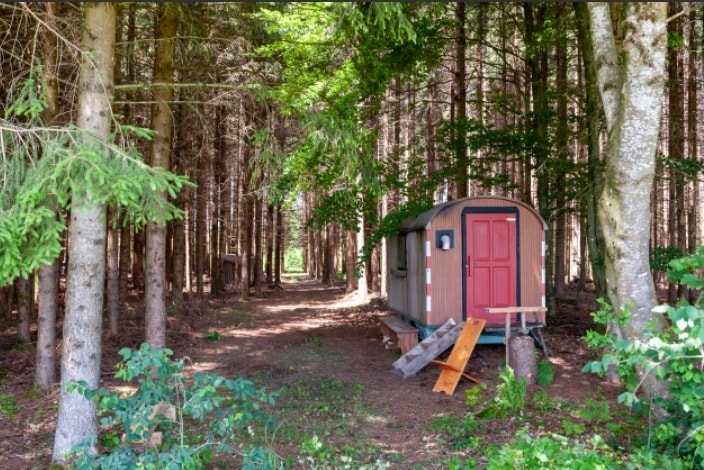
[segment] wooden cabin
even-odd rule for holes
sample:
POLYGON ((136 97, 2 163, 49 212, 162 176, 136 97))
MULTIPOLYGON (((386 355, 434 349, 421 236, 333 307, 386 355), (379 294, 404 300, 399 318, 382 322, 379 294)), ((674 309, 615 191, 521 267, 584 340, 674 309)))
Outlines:
MULTIPOLYGON (((521 306, 545 306, 545 235, 547 226, 535 209, 520 201, 498 196, 479 196, 452 201, 438 205, 401 225, 397 235, 389 239, 387 244, 388 266, 388 306, 420 330, 420 337, 424 338, 450 318, 458 322, 471 318, 486 319, 485 333, 505 331, 504 317, 485 313, 486 308, 521 306)), ((517 325, 522 322, 530 327, 545 325, 545 312, 515 314, 511 315, 511 323, 517 325)), ((500 343, 505 340, 499 335, 495 340, 489 335, 483 335, 482 343, 500 343)))

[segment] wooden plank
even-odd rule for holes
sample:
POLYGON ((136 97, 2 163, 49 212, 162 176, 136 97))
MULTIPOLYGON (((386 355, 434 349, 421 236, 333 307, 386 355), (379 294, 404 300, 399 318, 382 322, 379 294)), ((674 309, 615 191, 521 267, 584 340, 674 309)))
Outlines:
POLYGON ((522 312, 527 313, 544 312, 548 311, 546 307, 524 306, 516 306, 512 307, 502 307, 486 308, 484 309, 485 313, 491 314, 510 313, 518 313, 522 312))
POLYGON ((405 378, 413 375, 422 369, 443 352, 455 343, 464 323, 456 324, 453 319, 449 319, 430 335, 414 347, 393 363, 394 371, 399 373, 405 378))
MULTIPOLYGON (((509 364, 509 342, 511 326, 510 317, 512 313, 531 313, 546 312, 548 308, 541 306, 515 306, 511 307, 506 307, 484 308, 486 314, 505 314, 504 341, 506 352, 506 364, 509 364)), ((521 315, 521 329, 523 334, 527 334, 525 315, 521 315)))
POLYGON ((442 391, 449 395, 453 394, 462 376, 467 363, 480 336, 486 321, 482 319, 468 319, 464 326, 446 363, 447 367, 441 367, 441 372, 435 385, 433 391, 438 392, 442 391))
POLYGON ((392 330, 398 333, 409 333, 414 332, 417 334, 418 330, 401 319, 395 316, 386 316, 384 317, 379 317, 379 320, 392 330))
POLYGON ((380 323, 380 327, 384 335, 394 340, 400 349, 402 354, 406 354, 411 349, 418 344, 418 330, 398 317, 394 316, 388 316, 384 317, 379 317, 380 323))

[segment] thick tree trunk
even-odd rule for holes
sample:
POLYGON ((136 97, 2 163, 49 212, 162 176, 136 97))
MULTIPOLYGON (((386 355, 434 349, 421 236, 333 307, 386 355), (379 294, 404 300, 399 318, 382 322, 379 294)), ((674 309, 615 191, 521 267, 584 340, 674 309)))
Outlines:
MULTIPOLYGON (((599 216, 604 230, 605 246, 605 268, 608 296, 615 309, 628 308, 632 316, 630 321, 619 330, 627 338, 639 338, 654 315, 652 310, 657 302, 649 265, 650 211, 650 197, 656 165, 655 161, 660 123, 663 87, 666 75, 665 63, 667 40, 666 21, 667 3, 629 3, 625 5, 626 28, 623 38, 615 36, 608 3, 591 3, 589 7, 599 87, 607 123, 608 134, 604 187, 599 203, 599 216)), ((650 375, 645 378, 644 391, 657 397, 666 390, 667 384, 657 382, 650 375)))
MULTIPOLYGON (((98 389, 100 380, 103 296, 105 273, 106 210, 104 204, 93 200, 89 192, 73 194, 71 221, 69 229, 70 245, 66 302, 66 313, 64 321, 61 382, 67 384, 84 381, 89 389, 98 389)), ((89 3, 84 5, 84 22, 82 49, 87 53, 81 65, 77 127, 102 139, 106 139, 110 131, 111 109, 109 99, 112 94, 113 80, 113 53, 116 29, 115 5, 110 3, 89 3)), ((87 438, 97 436, 96 404, 82 395, 62 387, 59 398, 59 406, 52 461, 63 463, 66 455, 72 447, 87 438)), ((97 451, 95 443, 90 450, 97 451)))
MULTIPOLYGON (((145 311, 145 339, 153 348, 166 348, 166 283, 166 221, 151 221, 147 223, 146 246, 145 311)), ((157 39, 156 44, 154 82, 169 84, 174 82, 174 58, 178 16, 178 6, 171 2, 158 3, 157 14, 157 39)), ((173 119, 170 104, 174 97, 173 87, 163 86, 155 90, 155 103, 152 108, 151 128, 156 132, 151 149, 151 165, 170 170, 173 119)))

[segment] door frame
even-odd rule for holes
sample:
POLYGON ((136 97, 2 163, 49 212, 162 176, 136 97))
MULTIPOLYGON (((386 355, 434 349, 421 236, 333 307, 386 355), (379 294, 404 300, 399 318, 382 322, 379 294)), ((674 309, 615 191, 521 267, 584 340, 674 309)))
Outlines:
POLYGON ((460 264, 461 271, 460 278, 462 281, 462 320, 467 321, 467 279, 466 272, 464 267, 467 254, 467 233, 466 214, 505 214, 515 216, 516 250, 516 299, 517 305, 521 305, 521 286, 520 282, 521 276, 520 243, 520 213, 518 207, 514 206, 476 206, 474 207, 465 207, 462 211, 461 216, 462 238, 462 256, 460 264))

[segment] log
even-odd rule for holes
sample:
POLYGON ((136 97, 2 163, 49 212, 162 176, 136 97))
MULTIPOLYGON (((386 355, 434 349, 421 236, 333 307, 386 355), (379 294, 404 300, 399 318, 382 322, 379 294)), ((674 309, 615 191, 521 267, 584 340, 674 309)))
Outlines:
POLYGON ((509 338, 508 351, 508 365, 513 369, 516 379, 525 378, 529 385, 535 384, 537 375, 537 366, 534 341, 532 337, 525 335, 509 338))

